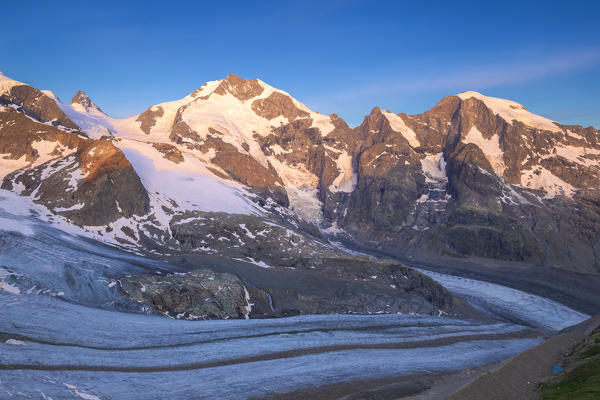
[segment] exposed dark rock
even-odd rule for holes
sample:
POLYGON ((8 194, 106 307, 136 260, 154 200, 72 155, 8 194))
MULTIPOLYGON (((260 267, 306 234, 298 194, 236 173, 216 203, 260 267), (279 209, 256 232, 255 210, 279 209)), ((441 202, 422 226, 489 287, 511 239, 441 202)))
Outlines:
POLYGON ((79 90, 72 99, 72 104, 78 104, 82 106, 85 110, 89 112, 92 111, 98 111, 103 113, 103 112, 89 97, 86 93, 81 90, 79 90))
POLYGON ((38 160, 40 156, 39 152, 36 148, 36 142, 50 142, 55 143, 55 150, 51 152, 51 156, 58 158, 84 145, 85 141, 82 137, 76 134, 62 130, 50 125, 38 123, 29 118, 24 114, 12 108, 7 107, 2 111, 0 111, 0 154, 2 154, 2 158, 15 160, 20 159, 24 156, 26 161, 32 163, 38 160))
POLYGON ((273 92, 269 97, 262 99, 255 100, 252 104, 253 111, 258 115, 270 120, 280 116, 287 118, 290 122, 298 118, 303 118, 309 116, 309 113, 300 109, 295 105, 290 97, 278 92, 273 92))
POLYGON ((320 264, 320 259, 327 257, 344 256, 342 252, 328 245, 323 241, 316 240, 314 236, 300 230, 288 223, 275 224, 269 219, 257 216, 208 212, 190 212, 173 217, 170 226, 176 245, 172 246, 182 253, 218 254, 245 260, 253 259, 257 262, 263 261, 267 267, 278 268, 304 268, 309 269, 320 264), (206 253, 201 250, 206 248, 206 253))
POLYGON ((165 158, 172 162, 177 164, 183 162, 184 162, 184 158, 180 150, 175 146, 169 144, 163 143, 153 143, 152 146, 157 150, 161 152, 165 158))
POLYGON ((5 177, 2 188, 11 190, 16 185, 23 185, 22 195, 35 195, 34 200, 65 216, 77 225, 99 226, 106 225, 120 218, 147 214, 150 208, 148 195, 137 174, 122 152, 107 139, 97 141, 84 141, 76 153, 55 161, 51 161, 26 171, 16 171, 5 177))
POLYGON ((269 308, 268 298, 264 292, 252 288, 252 296, 241 280, 234 275, 203 269, 183 274, 155 275, 137 275, 122 277, 119 282, 123 291, 134 300, 143 303, 156 312, 176 318, 191 319, 217 319, 240 318, 249 317, 255 305, 259 309, 269 308))
POLYGON ((346 257, 326 259, 318 271, 274 270, 253 271, 240 267, 227 268, 228 272, 215 272, 205 269, 196 270, 184 274, 127 276, 120 279, 122 290, 131 298, 145 304, 153 310, 173 317, 190 319, 212 318, 277 317, 302 314, 345 313, 412 313, 435 314, 443 313, 464 316, 473 316, 478 314, 459 299, 453 297, 441 286, 430 278, 396 262, 361 259, 346 257), (237 278, 236 273, 243 274, 243 279, 237 278), (382 280, 371 274, 381 274, 382 280))
POLYGON ((214 91, 215 94, 224 95, 228 92, 240 100, 245 101, 260 95, 264 90, 263 86, 261 86, 257 79, 252 79, 250 80, 241 78, 235 74, 230 74, 224 79, 214 91))
POLYGON ((141 123, 140 128, 142 131, 148 135, 150 134, 150 130, 154 127, 156 123, 156 119, 161 117, 164 115, 164 111, 162 107, 158 106, 153 106, 148 109, 138 116, 135 120, 141 123))
POLYGON ((76 131, 81 135, 85 136, 78 126, 57 106, 56 102, 39 90, 26 85, 19 85, 13 87, 8 91, 0 95, 0 105, 7 104, 13 104, 21 107, 24 113, 32 118, 41 122, 48 122, 55 126, 61 126, 76 131))

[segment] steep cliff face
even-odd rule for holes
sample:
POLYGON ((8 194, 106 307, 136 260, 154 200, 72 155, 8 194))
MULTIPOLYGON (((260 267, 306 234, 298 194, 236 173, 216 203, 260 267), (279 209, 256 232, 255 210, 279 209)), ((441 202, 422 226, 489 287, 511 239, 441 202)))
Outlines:
POLYGON ((396 254, 416 254, 425 251, 463 256, 478 256, 539 263, 588 272, 600 269, 598 257, 599 209, 594 205, 600 188, 598 156, 600 152, 598 131, 593 128, 567 127, 530 113, 522 106, 510 101, 486 97, 474 92, 467 92, 446 98, 431 110, 419 115, 393 114, 375 109, 357 129, 363 137, 361 152, 356 159, 358 167, 358 183, 350 198, 346 216, 337 220, 337 225, 359 241, 396 254))
POLYGON ((76 134, 64 131, 51 125, 43 124, 30 118, 25 114, 12 107, 0 106, 0 153, 2 157, 1 177, 17 169, 36 166, 49 160, 72 153, 85 142, 84 138, 76 134))

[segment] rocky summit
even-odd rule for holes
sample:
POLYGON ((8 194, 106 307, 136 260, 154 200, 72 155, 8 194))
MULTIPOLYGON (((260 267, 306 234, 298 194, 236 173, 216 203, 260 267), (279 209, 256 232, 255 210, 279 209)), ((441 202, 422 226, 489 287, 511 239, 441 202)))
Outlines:
POLYGON ((155 257, 170 257, 188 265, 199 256, 251 265, 255 272, 243 273, 242 268, 217 266, 173 275, 138 274, 125 277, 119 283, 122 294, 156 312, 179 318, 238 318, 331 312, 405 312, 471 314, 476 312, 431 279, 387 257, 411 260, 480 260, 481 264, 503 262, 595 274, 600 271, 600 132, 594 128, 560 124, 532 113, 516 102, 465 92, 444 98, 432 109, 414 116, 375 108, 354 129, 338 116, 314 112, 288 94, 257 79, 244 79, 234 74, 206 83, 179 100, 153 105, 139 115, 117 120, 106 114, 81 90, 68 105, 53 94, 0 75, 0 186, 42 207, 48 221, 67 226, 78 234, 129 251, 155 257), (385 257, 381 261, 348 249, 365 251, 385 257), (302 277, 302 281, 287 283, 285 275, 302 277))

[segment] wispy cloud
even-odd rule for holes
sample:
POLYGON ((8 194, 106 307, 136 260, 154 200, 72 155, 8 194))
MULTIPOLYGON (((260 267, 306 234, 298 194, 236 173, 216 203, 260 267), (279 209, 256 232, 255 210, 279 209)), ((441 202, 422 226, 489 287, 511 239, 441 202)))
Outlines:
POLYGON ((600 47, 573 52, 565 52, 548 56, 539 56, 508 62, 500 62, 492 64, 469 65, 460 69, 448 70, 441 69, 426 74, 405 76, 383 81, 376 81, 350 89, 310 99, 306 103, 315 104, 339 103, 352 100, 367 96, 387 94, 402 94, 407 95, 442 90, 450 91, 477 90, 513 84, 523 83, 543 78, 562 75, 600 63, 600 47))

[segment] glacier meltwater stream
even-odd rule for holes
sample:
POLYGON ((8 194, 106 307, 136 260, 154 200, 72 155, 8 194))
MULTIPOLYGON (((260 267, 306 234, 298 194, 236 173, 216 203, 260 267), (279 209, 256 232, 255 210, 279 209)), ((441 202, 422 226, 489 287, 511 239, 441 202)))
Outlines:
POLYGON ((542 342, 542 333, 533 329, 558 330, 588 317, 552 301, 494 284, 423 271, 492 316, 503 317, 498 321, 470 321, 441 316, 409 315, 313 315, 261 320, 184 321, 126 311, 127 305, 118 303, 111 280, 125 273, 160 270, 164 264, 121 251, 58 229, 19 209, 15 204, 0 209, 0 399, 141 399, 164 398, 157 393, 165 393, 169 399, 236 399, 259 398, 352 381, 448 372, 501 361, 542 342))

